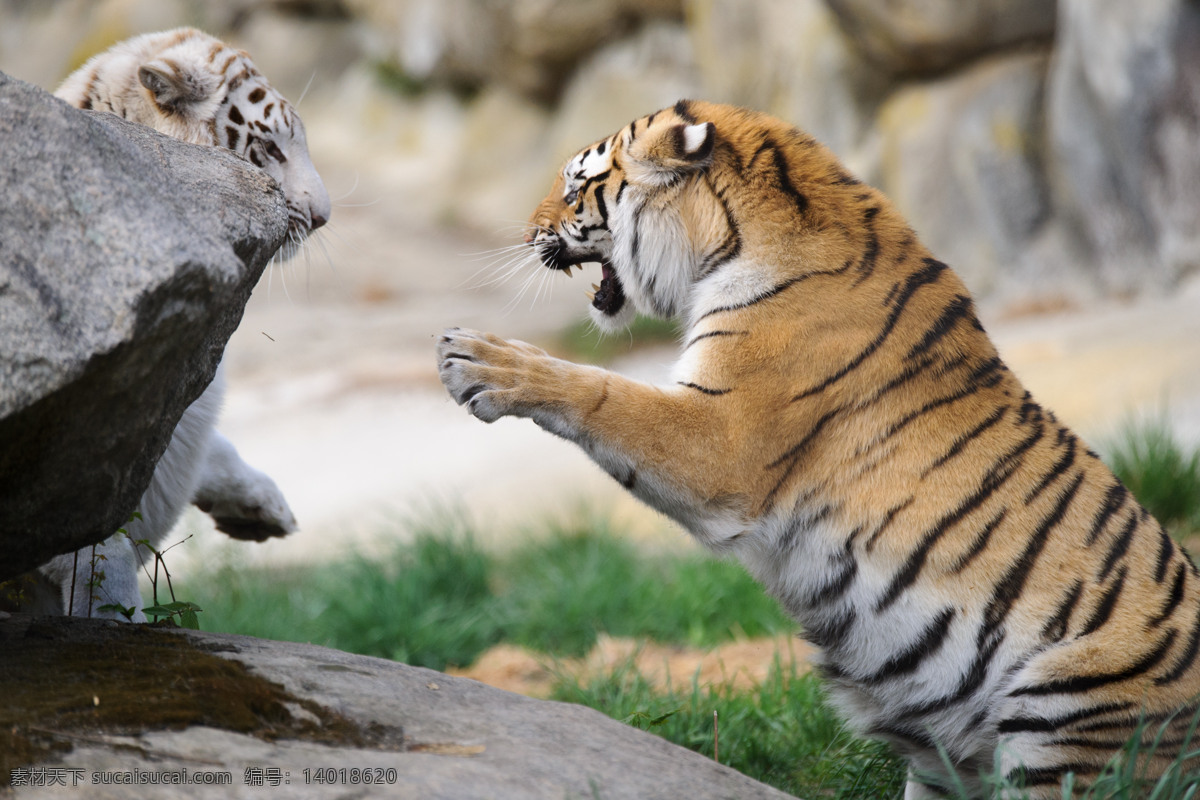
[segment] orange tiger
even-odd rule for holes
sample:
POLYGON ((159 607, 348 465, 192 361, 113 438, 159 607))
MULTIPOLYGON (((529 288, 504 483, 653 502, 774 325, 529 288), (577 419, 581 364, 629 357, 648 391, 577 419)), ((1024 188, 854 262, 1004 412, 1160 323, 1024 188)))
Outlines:
POLYGON ((1074 772, 1076 788, 1086 786, 1143 722, 1147 742, 1166 725, 1148 774, 1159 774, 1185 743, 1200 689, 1200 580, 1192 562, 1084 443, 1031 397, 999 357, 960 278, 927 250, 883 194, 852 177, 826 148, 786 122, 747 109, 683 100, 633 123, 571 157, 532 216, 526 240, 546 267, 568 273, 583 262, 600 262, 602 275, 589 312, 600 327, 618 328, 636 312, 681 319, 685 330, 671 386, 651 386, 600 368, 561 361, 527 344, 462 329, 447 330, 436 345, 441 379, 455 400, 483 421, 519 415, 578 445, 634 495, 674 519, 714 552, 735 555, 801 625, 804 637, 820 648, 819 666, 833 701, 857 733, 889 741, 910 763, 905 798, 935 797, 947 777, 939 746, 976 795, 996 766, 1039 798, 1061 797, 1061 779, 1074 772))

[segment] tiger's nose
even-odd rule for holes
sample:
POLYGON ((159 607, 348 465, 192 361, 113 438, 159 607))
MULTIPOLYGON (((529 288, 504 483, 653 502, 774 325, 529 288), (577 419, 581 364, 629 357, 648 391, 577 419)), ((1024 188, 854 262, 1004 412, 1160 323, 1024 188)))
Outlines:
POLYGON ((533 234, 528 233, 524 233, 523 240, 526 245, 531 244, 534 238, 533 234))
POLYGON ((313 213, 310 217, 310 229, 314 231, 325 225, 328 221, 327 217, 321 215, 317 213, 313 213))

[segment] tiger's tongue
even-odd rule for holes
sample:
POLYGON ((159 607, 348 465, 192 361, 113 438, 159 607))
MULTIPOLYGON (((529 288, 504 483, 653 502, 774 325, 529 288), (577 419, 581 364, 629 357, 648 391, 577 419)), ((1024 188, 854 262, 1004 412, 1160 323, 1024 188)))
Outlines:
POLYGON ((592 302, 593 307, 606 314, 611 315, 618 313, 624 304, 625 298, 621 284, 610 265, 603 262, 602 267, 602 280, 592 302))

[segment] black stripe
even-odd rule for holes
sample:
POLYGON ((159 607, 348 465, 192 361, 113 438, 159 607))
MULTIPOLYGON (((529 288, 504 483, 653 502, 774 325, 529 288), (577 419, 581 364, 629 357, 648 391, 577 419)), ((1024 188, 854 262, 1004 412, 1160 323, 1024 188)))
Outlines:
POLYGON ((779 148, 773 148, 774 153, 773 161, 780 190, 789 198, 796 207, 798 213, 802 215, 806 213, 808 206, 808 198, 799 191, 791 181, 790 168, 785 155, 779 148))
MULTIPOLYGON (((1044 732, 1052 732, 1092 717, 1113 713, 1123 713, 1137 709, 1136 704, 1131 702, 1122 702, 1118 703, 1108 703, 1075 711, 1059 717, 1015 717, 999 721, 997 727, 997 733, 1044 732)), ((1137 717, 1123 717, 1120 724, 1127 725, 1137 721, 1137 717)))
POLYGON ((1085 636, 1094 632, 1104 625, 1110 617, 1122 590, 1127 571, 1123 566, 1113 583, 1102 596, 1091 616, 1085 624, 1079 635, 1085 636))
POLYGON ((1008 570, 998 583, 985 612, 979 635, 980 644, 989 637, 1003 622, 1022 591, 1034 564, 1048 541, 1050 531, 1061 521, 1073 500, 1084 477, 1084 473, 1080 472, 1068 490, 1061 495, 1054 509, 1043 520, 1031 536, 1020 558, 1008 570))
POLYGON ((1109 489, 1106 495, 1104 504, 1094 520, 1086 543, 1089 546, 1095 543, 1108 521, 1119 509, 1124 503, 1128 496, 1128 490, 1121 482, 1116 481, 1109 489))
POLYGON ((1138 522, 1138 514, 1132 513, 1127 523, 1110 547, 1097 580, 1103 581, 1114 566, 1127 552, 1138 522))
POLYGON ((697 118, 692 112, 689 101, 685 100, 680 100, 673 107, 675 114, 689 124, 696 124, 697 118))
POLYGON ((856 621, 856 612, 852 607, 840 614, 820 623, 804 628, 803 633, 804 638, 824 650, 832 650, 837 648, 848 634, 856 621))
POLYGON ((959 293, 948 305, 939 318, 926 333, 922 340, 912 347, 906 358, 911 359, 917 355, 923 353, 939 341, 963 318, 974 319, 973 305, 971 298, 959 293))
MULTIPOLYGON (((897 722, 897 723, 874 725, 866 734, 873 738, 881 738, 891 740, 899 740, 917 749, 925 751, 934 751, 938 749, 938 744, 929 732, 917 726, 897 722)), ((941 789, 942 787, 934 785, 934 788, 941 789)))
POLYGON ((790 279, 745 302, 716 308, 706 312, 698 318, 697 322, 715 314, 733 311, 741 310, 773 297, 801 282, 810 278, 822 275, 836 274, 835 270, 824 272, 807 273, 790 279))
POLYGON ((991 427, 1000 421, 1010 408, 1005 405, 999 407, 986 419, 966 434, 958 438, 947 452, 926 469, 922 475, 923 479, 933 470, 941 466, 961 452, 965 447, 991 427))
POLYGON ((1059 459, 1049 470, 1032 490, 1026 494, 1024 501, 1026 505, 1031 503, 1052 483, 1074 465, 1077 446, 1076 440, 1073 436, 1067 440, 1067 448, 1059 459))
MULTIPOLYGON (((980 485, 980 490, 967 499, 954 511, 942 518, 923 538, 923 542, 910 558, 910 562, 919 556, 922 563, 927 549, 944 533, 946 528, 960 520, 973 510, 977 508, 1014 474, 1021 464, 1021 457, 1043 434, 1043 428, 1038 426, 1034 433, 998 459, 984 476, 980 485), (928 539, 928 548, 924 545, 928 539)), ((897 592, 904 586, 896 586, 895 581, 892 588, 897 592)), ((878 533, 878 531, 868 543, 868 550, 878 533)), ((897 576, 896 581, 905 575, 905 570, 897 576)), ((888 604, 896 598, 892 597, 888 604)))
POLYGON ((807 607, 812 608, 827 604, 841 597, 852 584, 858 572, 858 561, 852 557, 846 557, 841 562, 842 570, 834 579, 811 594, 806 603, 807 607))
POLYGON ((699 341, 709 338, 723 336, 742 336, 749 335, 749 331, 740 331, 716 330, 707 332, 698 335, 688 341, 682 349, 685 351, 699 341))
POLYGON ((879 525, 871 534, 868 538, 864 546, 868 552, 872 550, 876 542, 883 532, 887 529, 898 514, 912 504, 915 500, 915 496, 910 496, 909 498, 898 505, 891 508, 887 511, 883 519, 879 525))
POLYGON ((878 349, 890 335, 907 304, 914 294, 923 286, 936 283, 946 268, 945 264, 926 257, 923 269, 910 275, 905 282, 904 288, 896 299, 894 307, 880 332, 873 341, 849 362, 818 384, 796 395, 795 400, 799 400, 823 391, 857 367, 878 349))
POLYGON ((966 381, 966 385, 955 392, 927 403, 919 409, 908 414, 889 426, 890 427, 874 440, 863 447, 859 448, 855 455, 860 457, 866 455, 869 451, 895 435, 905 427, 925 415, 943 406, 950 405, 958 401, 969 397, 984 388, 982 384, 966 381))
POLYGON ((925 659, 935 654, 946 640, 954 617, 954 609, 946 608, 928 625, 923 633, 908 648, 891 659, 882 666, 872 675, 863 679, 867 683, 877 683, 886 679, 911 673, 916 670, 925 659))
POLYGON ((699 272, 700 277, 705 277, 714 269, 735 258, 740 254, 742 245, 739 225, 730 207, 724 192, 719 190, 713 183, 707 172, 703 177, 710 190, 721 204, 729 230, 729 234, 717 249, 707 257, 699 272))
POLYGON ((1001 509, 985 526, 977 535, 971 546, 952 566, 950 571, 955 574, 959 573, 986 548, 992 534, 1004 519, 1007 513, 1007 509, 1001 509))
POLYGON ((627 180, 623 179, 619 185, 614 201, 614 205, 620 205, 622 195, 628 185, 627 180))
POLYGON ((1159 583, 1165 578, 1167 567, 1176 548, 1175 543, 1167 533, 1160 523, 1158 526, 1159 538, 1159 551, 1155 574, 1155 581, 1159 583))
POLYGON ((1170 592, 1158 615, 1150 621, 1149 626, 1153 628, 1157 627, 1174 613, 1182 599, 1187 572, 1187 567, 1183 562, 1179 562, 1175 571, 1175 575, 1170 592))
POLYGON ((685 382, 679 381, 678 384, 685 387, 699 391, 707 395, 714 396, 719 396, 729 393, 733 389, 714 389, 706 387, 690 382, 685 382))
POLYGON ((1155 685, 1162 686, 1175 681, 1188 671, 1196 659, 1197 653, 1200 648, 1200 614, 1192 623, 1191 633, 1183 653, 1169 672, 1155 679, 1155 685))
POLYGON ((637 480, 637 472, 636 468, 631 468, 629 474, 624 478, 618 480, 624 488, 628 490, 632 490, 636 484, 637 480))
POLYGON ((767 465, 768 469, 773 469, 781 465, 786 461, 790 461, 794 464, 797 458, 810 444, 828 422, 841 414, 845 410, 841 408, 835 408, 819 418, 806 435, 796 444, 791 447, 782 455, 767 465))
POLYGON ((887 590, 876 605, 876 612, 884 610, 897 600, 901 593, 914 583, 924 565, 929 552, 941 537, 951 528, 983 504, 1013 473, 1015 468, 1007 471, 993 472, 981 483, 980 489, 963 501, 959 506, 936 522, 934 526, 923 534, 917 547, 911 552, 904 565, 893 578, 887 590))
POLYGON ((923 703, 904 707, 897 711, 895 718, 903 719, 911 717, 920 717, 946 709, 970 696, 982 686, 987 677, 989 666, 1001 642, 1001 638, 993 638, 985 647, 980 649, 967 672, 962 675, 957 686, 953 692, 923 703))
POLYGON ((878 207, 873 207, 864 212, 863 221, 867 228, 867 240, 863 250, 863 254, 856 268, 858 275, 853 285, 857 286, 873 274, 880 250, 878 237, 873 222, 874 217, 879 211, 878 207))
POLYGON ((914 363, 910 364, 900 373, 867 399, 859 403, 857 407, 860 410, 878 402, 888 393, 913 380, 934 365, 938 365, 937 377, 944 377, 950 372, 962 365, 966 359, 966 355, 961 355, 949 362, 944 362, 936 357, 926 357, 914 363))
POLYGON ((1088 692, 1101 686, 1126 680, 1143 674, 1161 661, 1172 645, 1177 635, 1177 630, 1171 630, 1156 644, 1154 648, 1135 663, 1124 669, 1116 672, 1073 676, 1032 686, 1019 688, 1011 692, 1011 696, 1029 695, 1036 696, 1054 694, 1071 694, 1088 692))
POLYGON ((1058 642, 1065 636, 1069 626, 1070 617, 1082 593, 1083 584, 1081 580, 1076 580, 1069 591, 1063 597, 1055 613, 1047 622, 1043 628, 1041 634, 1043 639, 1058 642))
POLYGON ((594 192, 594 196, 596 203, 597 211, 604 223, 607 228, 608 216, 607 206, 603 196, 604 185, 596 185, 594 192))
POLYGON ((1021 766, 1016 767, 1005 776, 1009 782, 1014 782, 1025 788, 1031 788, 1035 786, 1055 785, 1059 784, 1066 773, 1071 772, 1077 775, 1088 775, 1097 774, 1099 770, 1098 765, 1082 762, 1067 762, 1056 766, 1031 769, 1021 766))

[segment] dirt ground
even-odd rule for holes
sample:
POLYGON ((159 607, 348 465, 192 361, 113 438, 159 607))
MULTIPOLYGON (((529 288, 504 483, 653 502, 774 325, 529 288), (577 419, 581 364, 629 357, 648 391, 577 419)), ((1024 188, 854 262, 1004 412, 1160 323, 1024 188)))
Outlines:
POLYGON ((498 645, 488 650, 470 668, 449 670, 449 674, 470 678, 495 687, 534 697, 548 697, 557 679, 566 677, 580 683, 614 673, 627 666, 632 667, 659 689, 671 688, 687 692, 694 679, 699 686, 730 686, 741 689, 753 688, 763 682, 776 661, 790 673, 801 674, 808 670, 813 647, 793 635, 736 641, 710 649, 678 647, 601 635, 591 653, 580 659, 558 659, 508 644, 498 645))

